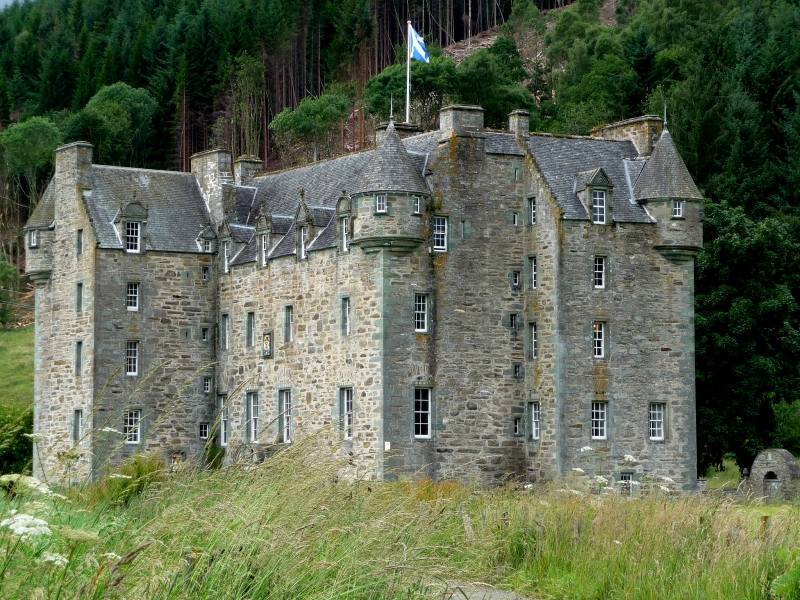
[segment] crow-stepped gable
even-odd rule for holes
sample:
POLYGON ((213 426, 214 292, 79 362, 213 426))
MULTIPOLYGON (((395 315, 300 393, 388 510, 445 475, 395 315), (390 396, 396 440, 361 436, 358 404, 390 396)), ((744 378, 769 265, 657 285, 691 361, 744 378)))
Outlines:
POLYGON ((599 451, 605 477, 634 482, 645 474, 669 476, 689 491, 696 486, 693 260, 702 243, 703 200, 660 119, 646 116, 597 129, 591 138, 530 133, 528 113, 513 111, 507 131, 486 131, 480 106, 449 106, 442 110, 440 130, 418 134, 413 127, 382 126, 378 148, 279 172, 262 173, 258 159, 215 150, 193 156, 191 174, 94 165, 91 145, 79 142, 57 149, 55 175, 27 225, 27 271, 36 283, 35 474, 67 481, 93 477, 137 452, 159 453, 169 462, 206 460, 209 446, 221 448, 227 461, 261 457, 272 448, 318 431, 341 442, 331 450, 351 456, 354 476, 374 478, 427 475, 493 484, 515 477, 536 480, 561 476, 575 469, 596 472, 599 451))

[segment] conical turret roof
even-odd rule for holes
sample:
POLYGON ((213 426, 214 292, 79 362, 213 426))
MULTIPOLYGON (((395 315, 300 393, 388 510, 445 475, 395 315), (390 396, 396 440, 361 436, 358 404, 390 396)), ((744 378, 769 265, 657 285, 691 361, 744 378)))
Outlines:
POLYGON ((405 147, 395 129, 394 124, 390 123, 386 131, 386 135, 361 172, 354 188, 351 193, 355 194, 362 193, 385 191, 393 191, 424 194, 428 194, 429 190, 421 173, 415 166, 405 147))
POLYGON ((635 185, 634 194, 637 200, 645 199, 660 198, 703 199, 702 195, 693 180, 684 162, 679 154, 669 131, 664 129, 641 173, 635 185))

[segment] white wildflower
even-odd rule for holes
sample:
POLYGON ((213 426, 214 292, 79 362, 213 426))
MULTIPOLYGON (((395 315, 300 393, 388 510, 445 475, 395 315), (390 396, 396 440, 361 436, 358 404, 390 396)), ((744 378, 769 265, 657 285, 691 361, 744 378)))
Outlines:
POLYGON ((44 436, 40 434, 23 433, 23 437, 24 436, 29 438, 35 443, 41 442, 44 438, 44 436))
POLYGON ((576 495, 583 496, 582 492, 578 491, 580 490, 576 490, 570 489, 572 490, 568 490, 573 494, 576 495))
POLYGON ((110 480, 111 479, 132 479, 132 476, 116 473, 109 475, 110 480))
POLYGON ((632 485, 637 486, 641 485, 642 484, 638 481, 633 480, 628 482, 628 483, 632 485))
POLYGON ((62 500, 67 500, 67 497, 61 494, 55 493, 53 493, 49 496, 52 498, 62 500))
POLYGON ((28 487, 36 491, 45 495, 49 495, 53 493, 46 484, 35 478, 27 476, 23 476, 20 480, 20 482, 24 482, 28 487))
POLYGON ((122 432, 116 429, 109 427, 104 427, 99 430, 101 432, 106 432, 113 433, 122 434, 122 432))
POLYGON ((593 478, 596 480, 601 484, 605 484, 604 485, 608 483, 608 479, 605 478, 605 477, 598 475, 593 478))
POLYGON ((42 535, 51 535, 51 531, 46 521, 34 517, 23 513, 18 513, 7 519, 0 522, 0 527, 7 527, 16 535, 23 537, 42 535))
POLYGON ((523 488, 523 489, 528 490, 533 489, 533 484, 526 484, 523 488))
POLYGON ((541 500, 539 500, 539 504, 543 505, 541 506, 549 507, 550 505, 547 501, 541 500))
POLYGON ((593 451, 593 448, 589 446, 585 446, 580 449, 580 453, 591 452, 593 451))
POLYGON ((580 474, 584 474, 585 472, 583 469, 579 468, 575 467, 577 468, 572 468, 572 472, 573 471, 580 474))
POLYGON ((623 543, 618 540, 613 540, 614 543, 618 545, 623 545, 621 544, 623 543))
POLYGON ((662 476, 662 479, 666 482, 672 484, 676 483, 675 482, 674 480, 666 476, 662 476))
POLYGON ((624 462, 637 462, 637 459, 633 456, 629 454, 627 454, 623 456, 624 462))
POLYGON ((25 504, 25 509, 29 511, 34 513, 38 511, 45 511, 49 510, 49 505, 43 502, 39 501, 32 501, 25 504))
POLYGON ((102 555, 103 557, 108 559, 117 561, 121 559, 121 556, 118 555, 112 552, 109 552, 102 555))
POLYGON ((667 492, 671 491, 670 490, 669 488, 665 486, 660 485, 658 486, 662 491, 667 492))
POLYGON ((18 481, 21 476, 22 475, 16 474, 9 474, 1 476, 0 477, 0 483, 12 483, 18 481))
POLYGON ((56 553, 44 552, 39 560, 42 562, 51 562, 58 567, 66 566, 69 562, 67 558, 60 554, 56 553))

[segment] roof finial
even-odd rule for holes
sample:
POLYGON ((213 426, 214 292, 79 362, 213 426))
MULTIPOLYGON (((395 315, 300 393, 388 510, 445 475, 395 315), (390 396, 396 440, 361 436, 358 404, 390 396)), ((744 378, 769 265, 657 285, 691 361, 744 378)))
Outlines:
POLYGON ((391 94, 390 97, 390 116, 389 121, 392 122, 393 122, 393 94, 391 94))
POLYGON ((299 194, 300 192, 301 201, 304 201, 305 192, 304 188, 301 188, 299 194))
POLYGON ((667 127, 667 104, 665 99, 664 104, 664 111, 663 126, 665 130, 667 127))

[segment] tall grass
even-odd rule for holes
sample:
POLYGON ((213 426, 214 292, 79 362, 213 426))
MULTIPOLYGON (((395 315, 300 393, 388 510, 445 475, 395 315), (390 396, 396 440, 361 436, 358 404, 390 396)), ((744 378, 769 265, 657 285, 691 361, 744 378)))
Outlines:
POLYGON ((0 329, 0 405, 10 406, 15 405, 26 408, 33 405, 33 384, 34 330, 33 326, 9 330, 0 329))
POLYGON ((338 477, 349 465, 324 438, 314 437, 282 449, 261 465, 241 464, 218 470, 180 471, 156 477, 147 465, 129 466, 92 487, 72 491, 65 500, 19 483, 0 503, 0 522, 14 510, 46 520, 53 533, 19 539, 5 524, 0 529, 0 598, 151 598, 166 599, 273 598, 368 599, 460 596, 460 585, 480 580, 537 598, 704 598, 767 598, 774 579, 797 570, 795 549, 800 545, 800 511, 791 505, 776 510, 766 526, 761 524, 759 510, 719 498, 654 494, 632 499, 563 488, 567 483, 523 489, 478 490, 453 483, 350 481, 338 477), (138 473, 148 481, 130 494, 113 482, 137 482, 138 473))

